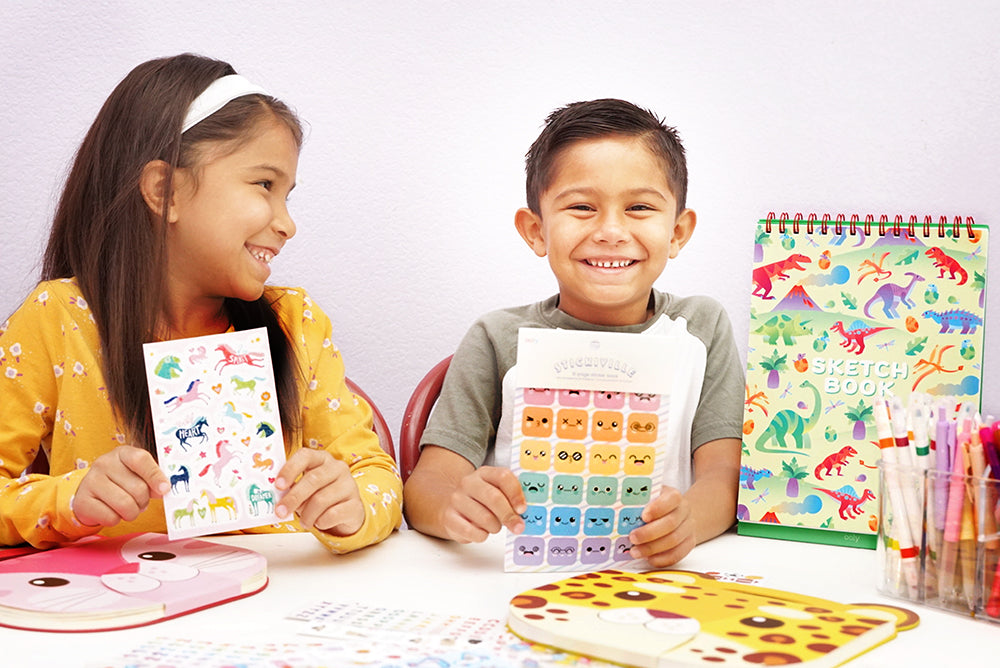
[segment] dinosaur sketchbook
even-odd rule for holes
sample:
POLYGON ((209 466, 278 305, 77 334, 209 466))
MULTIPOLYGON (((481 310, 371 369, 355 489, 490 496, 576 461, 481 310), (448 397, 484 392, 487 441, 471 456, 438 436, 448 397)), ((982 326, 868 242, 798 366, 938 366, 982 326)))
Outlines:
POLYGON ((673 375, 684 372, 679 345, 672 345, 670 335, 638 334, 522 328, 519 334, 512 431, 509 445, 498 435, 498 450, 506 446, 510 468, 520 481, 528 507, 522 515, 526 527, 521 534, 506 533, 505 571, 589 570, 613 565, 620 568, 633 561, 628 533, 641 524, 641 511, 659 489, 664 472, 673 375))
POLYGON ((654 668, 677 666, 749 666, 794 664, 814 668, 837 666, 919 624, 919 618, 914 612, 893 606, 870 604, 844 604, 794 593, 719 580, 700 572, 673 570, 627 573, 616 569, 581 574, 523 592, 510 601, 507 624, 514 633, 527 640, 626 665, 654 668))
POLYGON ((62 631, 96 631, 133 627, 167 619, 256 593, 267 585, 267 563, 263 556, 251 550, 194 539, 171 540, 163 534, 140 533, 111 538, 91 537, 63 547, 28 554, 0 562, 0 625, 29 630, 62 631))
POLYGON ((163 498, 169 537, 180 538, 244 529, 282 521, 274 513, 279 494, 273 483, 286 459, 266 329, 260 328, 208 336, 151 343, 143 346, 159 465, 171 482, 171 491, 163 498))
POLYGON ((906 400, 913 392, 952 397, 959 402, 979 403, 982 379, 988 228, 969 219, 865 218, 773 217, 758 222, 753 263, 740 489, 737 513, 741 534, 874 548, 878 532, 880 493, 877 463, 880 457, 873 413, 874 398, 892 395, 906 400))

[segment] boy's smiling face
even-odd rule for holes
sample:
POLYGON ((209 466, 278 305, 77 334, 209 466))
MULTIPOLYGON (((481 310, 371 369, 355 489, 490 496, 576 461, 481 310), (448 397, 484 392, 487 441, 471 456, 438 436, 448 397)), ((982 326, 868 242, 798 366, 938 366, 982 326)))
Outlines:
POLYGON ((639 137, 613 136, 577 141, 559 152, 552 181, 540 196, 540 216, 529 209, 519 209, 514 220, 520 234, 539 257, 547 256, 560 290, 559 308, 573 317, 594 324, 619 326, 645 323, 651 288, 669 258, 675 257, 694 231, 696 216, 689 208, 677 214, 675 197, 671 191, 663 163, 639 137))

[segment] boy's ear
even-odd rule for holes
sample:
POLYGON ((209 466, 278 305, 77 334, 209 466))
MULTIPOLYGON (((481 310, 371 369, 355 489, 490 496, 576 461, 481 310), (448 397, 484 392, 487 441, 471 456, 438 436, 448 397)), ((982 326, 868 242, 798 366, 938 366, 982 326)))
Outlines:
POLYGON ((546 254, 546 246, 543 234, 540 216, 535 213, 529 208, 520 208, 515 214, 515 226, 520 235, 534 252, 538 256, 543 258, 546 254))
POLYGON ((670 244, 670 259, 676 258, 680 250, 690 239, 693 233, 697 223, 697 216, 693 209, 684 209, 677 217, 675 221, 673 235, 670 244))
POLYGON ((172 198, 172 193, 168 192, 168 186, 171 170, 169 164, 161 160, 155 160, 148 162, 144 167, 140 179, 140 191, 144 200, 153 215, 158 217, 162 216, 165 204, 169 203, 168 222, 174 222, 175 215, 172 198))

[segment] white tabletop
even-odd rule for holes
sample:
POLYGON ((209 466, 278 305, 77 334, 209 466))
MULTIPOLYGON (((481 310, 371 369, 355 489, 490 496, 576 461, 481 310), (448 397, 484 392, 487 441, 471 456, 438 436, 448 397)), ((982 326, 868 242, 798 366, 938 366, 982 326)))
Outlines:
MULTIPOLYGON (((353 602, 427 612, 504 619, 510 598, 523 591, 567 576, 561 573, 503 573, 503 538, 497 535, 482 545, 459 545, 403 530, 382 543, 349 555, 331 555, 309 534, 246 535, 211 537, 214 541, 254 549, 267 557, 270 584, 259 594, 182 617, 134 629, 95 633, 43 633, 0 628, 0 663, 4 666, 91 666, 115 659, 123 652, 158 637, 255 642, 302 641, 302 624, 286 617, 318 601, 353 602)), ((859 667, 955 665, 959 654, 965 666, 995 665, 1000 626, 880 595, 876 590, 877 565, 875 551, 747 537, 729 533, 696 548, 677 568, 758 576, 763 586, 850 603, 885 603, 909 608, 921 615, 920 625, 850 663, 859 667)))

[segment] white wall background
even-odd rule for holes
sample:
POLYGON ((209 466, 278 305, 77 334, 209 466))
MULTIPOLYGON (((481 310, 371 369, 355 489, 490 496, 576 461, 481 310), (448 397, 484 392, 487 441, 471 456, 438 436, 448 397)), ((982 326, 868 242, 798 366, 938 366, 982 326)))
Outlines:
MULTIPOLYGON (((351 376, 374 397, 396 435, 410 390, 432 364, 451 352, 478 313, 537 300, 556 291, 546 263, 531 254, 513 229, 513 211, 524 203, 523 156, 551 109, 573 101, 614 95, 652 108, 679 128, 689 153, 690 205, 701 215, 698 230, 679 258, 669 265, 657 286, 679 294, 708 293, 726 304, 745 358, 753 223, 768 212, 970 215, 1000 234, 1000 46, 1000 6, 992 2, 665 2, 327 2, 119 2, 91 0, 85 3, 4 3, 0 8, 0 319, 13 311, 36 281, 48 227, 68 164, 102 102, 127 71, 146 59, 190 51, 222 58, 293 105, 310 126, 292 204, 300 232, 274 265, 273 283, 306 286, 330 315, 351 376)), ((1000 333, 1000 249, 992 240, 984 409, 1000 415, 1000 380, 996 355, 1000 333)))

